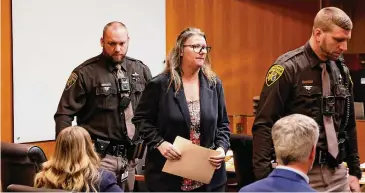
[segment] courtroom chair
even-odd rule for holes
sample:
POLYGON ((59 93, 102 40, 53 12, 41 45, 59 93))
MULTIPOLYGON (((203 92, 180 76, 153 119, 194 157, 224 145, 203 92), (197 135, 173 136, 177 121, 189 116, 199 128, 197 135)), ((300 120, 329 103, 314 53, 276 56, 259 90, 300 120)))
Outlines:
POLYGON ((362 120, 365 119, 364 110, 364 103, 362 102, 354 102, 354 107, 355 115, 356 119, 362 120))
POLYGON ((230 140, 231 148, 233 152, 234 163, 237 180, 238 185, 238 189, 251 183, 255 181, 254 174, 253 175, 252 158, 253 151, 252 140, 252 136, 245 135, 241 134, 231 134, 230 140))
POLYGON ((6 190, 7 187, 11 184, 17 184, 22 185, 33 186, 33 181, 36 173, 40 171, 42 166, 42 163, 46 161, 47 159, 43 151, 40 147, 30 145, 1 142, 1 170, 2 190, 6 190))
POLYGON ((254 96, 253 99, 253 114, 256 115, 257 113, 258 106, 259 104, 260 96, 254 96))
POLYGON ((29 186, 16 184, 12 184, 8 186, 6 190, 8 191, 6 192, 66 192, 65 190, 59 189, 53 189, 41 188, 37 188, 29 186))

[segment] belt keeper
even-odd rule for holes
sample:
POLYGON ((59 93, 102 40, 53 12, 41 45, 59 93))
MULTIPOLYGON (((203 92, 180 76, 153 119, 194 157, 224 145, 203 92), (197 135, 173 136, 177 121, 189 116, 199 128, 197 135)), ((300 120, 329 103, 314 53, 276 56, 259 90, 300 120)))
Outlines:
POLYGON ((325 158, 326 155, 327 154, 322 151, 319 151, 318 163, 321 164, 325 164, 326 162, 326 156, 325 158))

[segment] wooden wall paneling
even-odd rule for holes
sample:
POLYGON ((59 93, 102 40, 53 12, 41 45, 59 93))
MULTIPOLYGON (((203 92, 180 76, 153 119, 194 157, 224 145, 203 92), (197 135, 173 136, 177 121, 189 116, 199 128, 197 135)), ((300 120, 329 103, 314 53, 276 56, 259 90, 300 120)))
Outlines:
POLYGON ((345 55, 344 53, 344 58, 346 62, 346 64, 350 71, 356 71, 360 69, 360 58, 358 54, 350 54, 346 53, 345 55))
POLYGON ((242 134, 246 132, 245 129, 246 129, 245 124, 245 116, 243 115, 229 115, 230 127, 231 133, 236 134, 242 134))
POLYGON ((245 134, 252 136, 252 128, 254 121, 255 117, 253 116, 247 116, 246 121, 246 125, 247 129, 245 134))
POLYGON ((360 159, 360 163, 365 163, 365 120, 358 120, 356 121, 357 129, 357 134, 358 148, 360 159))
POLYGON ((352 19, 354 27, 352 31, 352 38, 349 43, 348 53, 365 53, 365 1, 363 0, 356 0, 353 2, 352 11, 352 19))
POLYGON ((229 123, 230 121, 229 126, 230 132, 233 133, 234 124, 233 123, 233 115, 228 115, 229 123))
POLYGON ((12 45, 11 18, 11 0, 2 0, 1 3, 1 141, 8 142, 13 142, 13 128, 12 95, 12 50, 11 43, 12 45))

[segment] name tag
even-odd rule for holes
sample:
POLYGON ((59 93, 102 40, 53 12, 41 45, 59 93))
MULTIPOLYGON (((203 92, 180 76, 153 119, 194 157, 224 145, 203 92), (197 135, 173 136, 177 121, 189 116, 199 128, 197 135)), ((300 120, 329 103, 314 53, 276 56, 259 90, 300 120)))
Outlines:
POLYGON ((121 182, 123 182, 127 180, 128 175, 128 171, 127 168, 121 176, 121 182))

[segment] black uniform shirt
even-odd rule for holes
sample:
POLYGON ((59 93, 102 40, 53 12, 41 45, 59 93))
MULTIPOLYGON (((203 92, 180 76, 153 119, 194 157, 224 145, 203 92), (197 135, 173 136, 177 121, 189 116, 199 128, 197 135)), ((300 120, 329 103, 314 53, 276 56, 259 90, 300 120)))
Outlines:
MULTIPOLYGON (((308 42, 307 44, 295 50, 289 52, 279 57, 273 66, 271 66, 266 76, 265 82, 260 97, 257 113, 252 130, 253 136, 253 163, 254 173, 257 179, 265 178, 271 172, 271 166, 270 161, 272 160, 273 148, 271 129, 274 123, 279 119, 284 116, 296 113, 303 114, 308 116, 314 118, 320 127, 320 134, 317 148, 323 151, 327 151, 327 145, 324 127, 323 128, 322 99, 322 86, 320 61, 313 51, 308 42)), ((342 59, 337 61, 330 61, 327 68, 330 75, 331 85, 331 91, 335 98, 335 113, 333 117, 335 129, 338 132, 341 126, 346 125, 346 130, 349 138, 346 151, 347 155, 346 159, 352 175, 358 176, 360 171, 355 122, 353 107, 352 86, 347 68, 343 63, 342 59), (350 106, 349 110, 346 110, 348 103, 350 106), (340 68, 344 69, 342 75, 340 68), (348 96, 350 101, 347 103, 348 96)))
MULTIPOLYGON (((114 64, 107 62, 106 58, 101 54, 86 61, 76 68, 75 68, 67 82, 66 86, 59 103, 57 111, 54 117, 56 124, 56 136, 64 128, 70 126, 75 116, 77 119, 77 124, 87 129, 91 136, 112 141, 119 143, 125 141, 127 136, 125 135, 126 129, 123 112, 120 108, 120 94, 118 94, 117 79, 114 64)), ((151 74, 149 68, 140 61, 129 57, 125 57, 121 65, 126 77, 128 77, 130 85, 130 94, 132 106, 134 111, 141 96, 141 93, 144 89, 146 84, 151 78, 151 74)))

